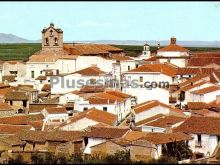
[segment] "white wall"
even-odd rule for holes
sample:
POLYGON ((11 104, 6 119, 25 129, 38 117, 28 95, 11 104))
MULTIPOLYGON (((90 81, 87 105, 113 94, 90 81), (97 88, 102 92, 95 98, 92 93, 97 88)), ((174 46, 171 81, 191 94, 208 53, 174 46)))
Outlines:
POLYGON ((77 121, 73 123, 69 123, 68 125, 68 123, 64 126, 60 128, 61 130, 68 131, 72 131, 83 130, 90 126, 92 126, 97 124, 99 123, 95 121, 87 118, 83 118, 79 120, 77 120, 77 121))
POLYGON ((159 114, 163 114, 165 115, 169 114, 170 110, 167 108, 159 106, 156 106, 152 108, 142 112, 135 114, 135 122, 137 122, 145 119, 148 118, 152 117, 159 114))
POLYGON ((193 138, 193 140, 190 140, 189 143, 190 148, 193 152, 197 152, 204 153, 204 156, 208 156, 212 155, 212 154, 217 146, 218 142, 217 140, 217 136, 213 135, 202 134, 201 137, 201 147, 196 147, 196 141, 198 141, 197 135, 195 134, 191 134, 191 135, 193 138))
POLYGON ((106 140, 105 139, 97 138, 88 138, 88 144, 87 144, 85 149, 83 153, 86 154, 91 154, 91 148, 89 148, 98 144, 100 144, 106 142, 106 140))

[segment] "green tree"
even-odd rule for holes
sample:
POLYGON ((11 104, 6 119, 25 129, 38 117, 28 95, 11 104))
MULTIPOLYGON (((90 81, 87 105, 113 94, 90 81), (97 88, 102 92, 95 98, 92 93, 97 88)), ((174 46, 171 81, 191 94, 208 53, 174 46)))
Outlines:
POLYGON ((15 159, 10 158, 8 162, 8 164, 25 164, 24 159, 23 161, 23 156, 19 154, 15 159))
POLYGON ((164 156, 168 157, 172 157, 176 159, 178 161, 185 160, 183 159, 188 159, 192 157, 192 152, 190 148, 189 150, 189 146, 183 141, 179 141, 181 142, 175 142, 169 143, 164 146, 162 151, 164 156))

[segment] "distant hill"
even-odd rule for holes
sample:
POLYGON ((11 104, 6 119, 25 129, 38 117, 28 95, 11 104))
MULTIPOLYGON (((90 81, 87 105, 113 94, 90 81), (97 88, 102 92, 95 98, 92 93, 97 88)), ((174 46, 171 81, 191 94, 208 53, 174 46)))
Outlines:
MULTIPOLYGON (((147 41, 149 45, 154 46, 158 45, 156 40, 144 40, 146 41, 140 40, 82 40, 80 41, 73 41, 76 43, 90 43, 103 44, 122 45, 144 45, 146 42, 147 41)), ((30 40, 11 34, 0 33, 0 43, 41 43, 41 40, 30 40)), ((177 44, 187 47, 220 47, 220 41, 178 41, 177 39, 177 44)), ((164 46, 169 44, 169 40, 161 40, 163 41, 159 41, 161 46, 164 46)), ((65 43, 72 43, 72 40, 71 42, 65 41, 65 43)))
MULTIPOLYGON (((144 45, 146 42, 146 41, 136 40, 98 40, 94 41, 75 41, 77 42, 88 43, 105 44, 122 45, 144 45)), ((177 45, 178 44, 182 46, 189 47, 220 47, 220 41, 177 41, 177 45)), ((157 42, 159 41, 154 40, 147 40, 147 42, 149 45, 153 46, 157 46, 157 42)), ((168 40, 163 40, 161 41, 160 42, 159 40, 161 46, 165 46, 169 44, 171 42, 168 40)))
POLYGON ((10 34, 0 33, 0 43, 37 43, 41 41, 37 40, 39 41, 24 39, 26 38, 19 37, 13 34, 10 34))

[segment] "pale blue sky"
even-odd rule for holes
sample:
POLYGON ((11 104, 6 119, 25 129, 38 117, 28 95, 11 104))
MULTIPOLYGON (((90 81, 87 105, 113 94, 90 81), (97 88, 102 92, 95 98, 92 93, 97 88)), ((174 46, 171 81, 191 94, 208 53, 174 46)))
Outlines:
POLYGON ((0 33, 10 33, 29 39, 41 39, 41 30, 52 21, 59 27, 64 30, 64 41, 85 40, 167 40, 172 36, 176 36, 178 40, 209 41, 220 40, 220 2, 0 2, 0 33))

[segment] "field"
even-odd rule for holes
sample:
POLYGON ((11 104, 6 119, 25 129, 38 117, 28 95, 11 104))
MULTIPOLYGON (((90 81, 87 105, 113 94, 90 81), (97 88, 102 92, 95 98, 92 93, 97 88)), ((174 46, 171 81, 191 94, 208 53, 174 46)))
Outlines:
POLYGON ((28 57, 34 53, 35 52, 40 50, 41 48, 41 44, 37 43, 31 43, 29 44, 0 44, 0 60, 28 60, 28 57))
MULTIPOLYGON (((0 60, 23 60, 25 61, 29 59, 27 58, 35 52, 40 50, 41 48, 41 44, 39 43, 28 43, 26 44, 0 44, 0 60)), ((136 56, 139 54, 141 54, 142 49, 143 51, 143 46, 125 45, 113 45, 115 46, 124 49, 128 56, 136 56)), ((196 47, 187 47, 189 50, 194 51, 220 51, 220 48, 214 48, 196 47)), ((158 48, 154 46, 151 46, 150 48, 152 52, 158 48)))

